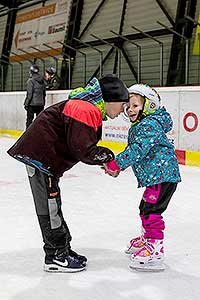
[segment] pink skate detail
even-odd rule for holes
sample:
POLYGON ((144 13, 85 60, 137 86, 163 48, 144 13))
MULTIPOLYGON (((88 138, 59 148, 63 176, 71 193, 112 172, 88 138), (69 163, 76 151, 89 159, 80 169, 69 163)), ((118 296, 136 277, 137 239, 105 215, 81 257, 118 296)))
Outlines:
POLYGON ((148 242, 153 244, 154 242, 155 244, 155 239, 149 238, 148 237, 148 242))
POLYGON ((140 248, 145 244, 145 240, 143 236, 139 236, 141 237, 134 238, 130 241, 130 245, 129 249, 132 247, 136 247, 140 248))
POLYGON ((128 254, 131 254, 140 249, 145 245, 146 241, 143 235, 140 236, 132 239, 131 239, 128 245, 127 244, 127 248, 125 252, 128 254))
POLYGON ((144 201, 149 203, 153 204, 157 203, 158 197, 159 197, 161 188, 161 184, 156 184, 158 185, 154 185, 146 188, 144 192, 143 197, 144 201))
POLYGON ((149 243, 150 244, 146 243, 143 248, 137 251, 137 252, 133 254, 132 258, 140 256, 138 257, 147 257, 151 255, 153 253, 154 249, 153 245, 149 243))
POLYGON ((164 249, 162 245, 163 245, 163 241, 157 240, 147 239, 147 241, 145 245, 135 253, 133 255, 132 253, 131 259, 134 261, 140 261, 145 263, 149 262, 153 260, 162 260, 164 256, 164 249))
POLYGON ((165 224, 161 215, 157 214, 151 214, 147 216, 141 215, 140 216, 142 221, 142 225, 144 228, 145 229, 144 238, 158 239, 161 240, 164 238, 164 234, 163 232, 165 228, 165 224))

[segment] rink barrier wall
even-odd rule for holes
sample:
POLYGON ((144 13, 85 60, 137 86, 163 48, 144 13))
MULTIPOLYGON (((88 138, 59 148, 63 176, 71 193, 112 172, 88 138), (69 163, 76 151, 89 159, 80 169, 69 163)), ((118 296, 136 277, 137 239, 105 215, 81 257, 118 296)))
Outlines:
MULTIPOLYGON (((162 87, 156 88, 161 97, 162 103, 170 113, 173 119, 174 124, 173 129, 168 135, 169 138, 175 146, 178 160, 180 164, 194 166, 200 166, 200 126, 200 103, 199 99, 200 93, 200 87, 196 86, 188 86, 184 87, 162 87)), ((23 106, 26 92, 5 92, 0 94, 0 135, 16 138, 20 136, 25 129, 26 112, 23 106)), ((102 141, 98 144, 111 148, 116 153, 118 153, 124 149, 127 142, 128 130, 131 124, 120 115, 119 117, 113 120, 109 120, 103 123, 102 141)), ((47 91, 46 107, 66 99, 68 98, 69 90, 64 90, 60 91, 47 91)))
MULTIPOLYGON (((200 152, 187 151, 183 150, 176 150, 176 153, 178 161, 179 164, 191 166, 199 166, 200 168, 200 152)), ((127 144, 125 143, 116 142, 108 141, 102 141, 102 140, 97 144, 100 146, 108 147, 110 149, 116 154, 124 150, 127 144)), ((11 130, 6 130, 0 129, 0 135, 7 137, 16 139, 16 138, 20 137, 23 133, 23 131, 11 130)))
MULTIPOLYGON (((200 152, 195 152, 191 151, 181 150, 176 149, 176 153, 178 161, 179 164, 191 166, 199 166, 200 168, 200 152)), ((99 144, 101 146, 107 147, 117 154, 125 149, 126 145, 125 143, 114 142, 104 141, 100 141, 99 144)))

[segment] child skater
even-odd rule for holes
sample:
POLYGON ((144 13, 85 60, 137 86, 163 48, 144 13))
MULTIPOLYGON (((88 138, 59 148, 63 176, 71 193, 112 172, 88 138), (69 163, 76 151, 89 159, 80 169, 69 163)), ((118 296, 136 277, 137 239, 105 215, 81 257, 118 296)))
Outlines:
POLYGON ((140 215, 142 226, 142 234, 138 237, 131 239, 125 252, 131 255, 131 262, 130 267, 134 269, 157 270, 163 270, 164 249, 163 245, 165 224, 161 214, 166 210, 170 200, 177 187, 177 183, 181 181, 177 160, 174 147, 167 137, 166 133, 172 129, 172 120, 170 115, 164 107, 160 107, 160 98, 157 92, 147 85, 141 84, 135 84, 129 88, 129 103, 126 109, 127 114, 132 124, 129 130, 128 139, 128 144, 124 151, 118 154, 114 160, 105 164, 104 166, 107 173, 115 178, 120 172, 131 166, 138 182, 138 187, 146 187, 139 206, 140 215))

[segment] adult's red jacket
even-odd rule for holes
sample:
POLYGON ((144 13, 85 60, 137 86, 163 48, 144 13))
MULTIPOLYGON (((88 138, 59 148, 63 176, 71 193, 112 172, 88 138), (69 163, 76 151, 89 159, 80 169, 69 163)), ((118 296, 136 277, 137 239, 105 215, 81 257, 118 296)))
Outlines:
POLYGON ((63 101, 49 107, 40 113, 32 124, 8 151, 9 155, 29 165, 38 166, 42 165, 42 168, 57 177, 61 177, 63 173, 73 167, 76 163, 80 162, 93 165, 100 165, 115 158, 112 151, 104 147, 96 146, 102 135, 102 113, 100 109, 90 102, 76 99, 70 99, 72 100, 63 101))

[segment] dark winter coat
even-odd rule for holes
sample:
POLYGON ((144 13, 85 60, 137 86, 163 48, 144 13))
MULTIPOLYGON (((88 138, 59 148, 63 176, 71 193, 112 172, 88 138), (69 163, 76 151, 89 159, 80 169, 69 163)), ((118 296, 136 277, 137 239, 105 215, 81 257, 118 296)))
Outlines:
POLYGON ((56 90, 60 89, 61 81, 58 75, 54 75, 54 76, 50 78, 50 79, 45 82, 46 86, 46 89, 49 90, 56 90))
POLYGON ((27 92, 26 97, 24 102, 24 106, 26 107, 31 106, 45 106, 45 100, 46 92, 45 83, 43 77, 39 74, 35 73, 37 74, 34 74, 28 79, 27 84, 27 92))
POLYGON ((13 146, 7 151, 11 156, 27 164, 58 177, 62 176, 65 171, 71 168, 80 161, 87 164, 96 165, 101 165, 106 162, 110 161, 115 158, 113 152, 106 148, 96 145, 100 139, 102 134, 102 115, 103 101, 99 85, 97 79, 94 79, 88 86, 89 93, 83 89, 76 89, 74 93, 79 93, 82 99, 87 97, 88 101, 76 99, 73 98, 67 101, 60 102, 47 108, 47 109, 41 112, 32 124, 13 146))

